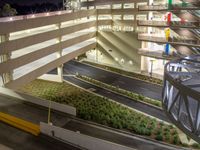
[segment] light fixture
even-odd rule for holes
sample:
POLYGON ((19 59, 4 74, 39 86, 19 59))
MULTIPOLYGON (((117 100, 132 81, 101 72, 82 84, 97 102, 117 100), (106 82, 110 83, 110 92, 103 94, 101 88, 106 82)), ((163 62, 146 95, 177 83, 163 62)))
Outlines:
POLYGON ((130 65, 133 65, 133 63, 131 59, 129 62, 130 65))

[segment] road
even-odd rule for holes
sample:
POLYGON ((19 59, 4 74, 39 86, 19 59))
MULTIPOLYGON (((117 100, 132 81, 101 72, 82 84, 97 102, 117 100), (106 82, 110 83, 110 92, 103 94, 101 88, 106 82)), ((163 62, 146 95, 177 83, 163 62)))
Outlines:
MULTIPOLYGON (((47 122, 48 114, 48 110, 44 108, 39 108, 35 105, 29 103, 25 103, 21 100, 15 98, 9 97, 2 95, 0 95, 0 111, 20 118, 33 123, 38 124, 42 121, 43 122, 47 122)), ((68 120, 68 119, 66 116, 53 112, 51 114, 51 118, 54 125, 60 126, 64 125, 68 120)))
POLYGON ((85 89, 93 89, 93 93, 94 92, 98 94, 111 99, 115 101, 130 107, 145 113, 160 119, 166 121, 166 122, 170 122, 166 115, 165 114, 163 110, 153 107, 152 107, 146 104, 144 104, 140 102, 134 101, 131 99, 115 93, 108 91, 104 89, 91 84, 87 83, 76 78, 71 76, 66 76, 62 77, 67 81, 74 84, 79 86, 85 89))
POLYGON ((159 100, 162 100, 161 94, 162 92, 162 87, 157 85, 146 82, 139 80, 127 77, 114 73, 97 68, 91 66, 75 61, 70 61, 64 64, 64 71, 65 73, 74 74, 77 72, 82 75, 88 76, 92 78, 103 82, 112 85, 117 86, 123 89, 130 91, 152 98, 159 100))
POLYGON ((58 141, 56 140, 51 139, 45 136, 40 135, 39 137, 35 137, 35 136, 29 134, 17 129, 7 125, 8 124, 0 123, 0 144, 2 144, 7 147, 14 150, 77 150, 79 149, 74 147, 58 141))
POLYGON ((79 131, 84 134, 102 139, 112 142, 127 146, 138 150, 162 150, 179 150, 183 149, 179 147, 167 146, 158 142, 155 142, 148 139, 142 139, 136 136, 132 136, 131 134, 127 135, 127 134, 120 133, 107 129, 97 126, 99 127, 97 127, 93 125, 76 121, 72 120, 65 125, 64 128, 75 131, 79 131))

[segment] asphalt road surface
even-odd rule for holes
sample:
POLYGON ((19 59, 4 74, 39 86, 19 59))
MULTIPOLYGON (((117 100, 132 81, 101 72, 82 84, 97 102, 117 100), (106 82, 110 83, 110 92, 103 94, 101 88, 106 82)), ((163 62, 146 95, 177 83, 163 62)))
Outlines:
POLYGON ((86 89, 93 89, 93 93, 94 92, 98 94, 111 99, 115 101, 130 107, 145 113, 160 119, 165 121, 170 122, 166 115, 165 114, 163 110, 153 107, 150 106, 146 104, 140 103, 142 102, 133 101, 133 100, 118 94, 111 92, 99 87, 93 85, 86 82, 80 80, 74 77, 68 76, 64 76, 63 78, 67 81, 79 86, 86 89))
POLYGON ((123 133, 119 134, 119 133, 108 130, 104 128, 94 126, 72 120, 65 125, 64 128, 74 131, 78 131, 83 134, 99 138, 122 145, 123 145, 139 150, 181 150, 182 148, 175 147, 163 145, 164 144, 159 144, 158 142, 154 142, 148 139, 142 139, 135 136, 125 135, 124 137, 123 133))
MULTIPOLYGON (((11 149, 16 150, 79 150, 79 149, 69 145, 68 144, 57 141, 42 135, 37 137, 34 136, 17 129, 0 122, 0 144, 1 144, 11 149)), ((4 150, 3 148, 2 150, 4 150)))
POLYGON ((112 85, 117 86, 121 88, 126 90, 135 92, 139 94, 141 94, 145 96, 159 100, 163 99, 162 98, 161 92, 162 94, 162 87, 158 85, 153 84, 139 80, 123 76, 122 76, 118 74, 107 71, 93 67, 90 66, 76 61, 70 61, 64 64, 64 73, 74 74, 77 72, 82 75, 88 76, 92 78, 103 82, 112 85))
MULTIPOLYGON (((0 95, 0 112, 6 113, 25 120, 33 123, 38 124, 42 121, 43 122, 47 122, 48 114, 48 110, 42 107, 38 108, 38 107, 39 106, 28 103, 25 103, 21 100, 15 98, 9 97, 2 95, 0 95)), ((68 120, 68 119, 66 116, 53 112, 51 114, 51 119, 54 125, 61 126, 65 124, 68 120)))

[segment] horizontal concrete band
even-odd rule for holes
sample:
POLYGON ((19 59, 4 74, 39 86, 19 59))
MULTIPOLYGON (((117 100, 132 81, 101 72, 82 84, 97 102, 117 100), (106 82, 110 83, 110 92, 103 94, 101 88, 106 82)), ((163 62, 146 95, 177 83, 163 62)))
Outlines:
POLYGON ((32 134, 36 136, 38 136, 40 132, 40 128, 39 125, 34 124, 30 122, 23 120, 13 116, 0 112, 0 121, 1 121, 12 126, 27 132, 32 134))
POLYGON ((55 60, 39 68, 28 73, 21 77, 6 84, 4 85, 7 87, 12 89, 16 89, 25 84, 30 83, 28 82, 32 81, 38 77, 51 70, 76 57, 96 47, 96 43, 97 42, 93 43, 78 49, 55 60))
POLYGON ((63 141, 65 141, 79 146, 90 150, 135 150, 132 148, 128 147, 111 142, 96 138, 79 133, 72 131, 68 130, 58 127, 41 122, 40 125, 40 127, 41 133, 45 134, 49 136, 54 137, 63 141))
POLYGON ((116 4, 127 3, 131 3, 144 2, 148 2, 148 0, 108 0, 110 1, 104 0, 99 0, 97 1, 91 1, 83 2, 82 1, 81 6, 94 6, 101 5, 105 5, 105 3, 108 4, 116 4))
POLYGON ((138 8, 128 8, 124 9, 97 9, 97 15, 129 15, 142 14, 146 14, 149 12, 140 12, 139 13, 138 8))
POLYGON ((182 40, 178 41, 179 40, 175 41, 169 41, 169 42, 167 41, 165 37, 147 36, 149 35, 138 34, 138 40, 146 41, 149 42, 153 42, 160 43, 164 44, 168 42, 169 44, 179 45, 188 46, 196 47, 200 47, 200 45, 198 44, 188 43, 192 40, 190 39, 185 39, 185 41, 180 41, 182 40))
POLYGON ((117 20, 113 21, 112 19, 107 19, 105 20, 99 20, 98 22, 98 26, 111 25, 116 25, 120 26, 118 25, 126 26, 130 26, 135 27, 133 26, 137 24, 137 21, 135 20, 117 20))
POLYGON ((1 35, 6 34, 23 30, 45 26, 54 24, 58 24, 59 23, 68 21, 86 17, 96 15, 96 10, 83 10, 76 12, 72 13, 68 13, 60 15, 53 16, 49 16, 34 18, 22 20, 19 20, 7 22, 0 22, 0 33, 1 35))
MULTIPOLYGON (((14 97, 12 98, 17 99, 24 101, 25 102, 27 102, 48 108, 49 106, 49 100, 41 99, 40 98, 29 95, 15 91, 11 90, 6 88, 0 87, 0 94, 10 97, 14 97)), ((68 114, 75 116, 76 116, 76 108, 68 105, 62 104, 55 102, 52 101, 51 104, 51 109, 56 111, 68 114)))
POLYGON ((1 63, 0 64, 0 74, 8 72, 21 66, 25 65, 41 58, 56 52, 63 49, 90 39, 96 37, 96 32, 92 32, 90 33, 73 38, 69 39, 70 40, 63 41, 54 45, 49 46, 38 50, 24 55, 23 56, 8 60, 8 61, 1 63))
POLYGON ((21 49, 32 45, 40 43, 53 39, 64 36, 65 35, 69 34, 85 29, 86 29, 97 26, 96 25, 96 21, 91 21, 89 22, 76 24, 72 26, 67 27, 46 32, 37 34, 35 35, 31 35, 27 37, 21 38, 14 40, 9 41, 1 43, 0 44, 0 50, 1 48, 0 54, 5 54, 11 52, 15 50, 21 49))

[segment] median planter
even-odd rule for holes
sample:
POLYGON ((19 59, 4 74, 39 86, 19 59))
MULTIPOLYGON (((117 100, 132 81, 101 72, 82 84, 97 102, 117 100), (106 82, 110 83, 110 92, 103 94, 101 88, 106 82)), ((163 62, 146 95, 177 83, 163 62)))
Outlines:
POLYGON ((127 97, 133 100, 138 101, 144 102, 151 105, 158 107, 160 107, 160 109, 162 105, 160 101, 156 100, 143 96, 139 94, 128 91, 125 90, 118 87, 107 84, 97 80, 91 78, 86 76, 81 75, 77 75, 76 77, 82 80, 86 81, 102 88, 106 88, 104 89, 110 90, 117 93, 127 97))
POLYGON ((23 92, 31 94, 34 96, 38 96, 42 98, 52 100, 61 103, 71 105, 76 107, 77 113, 77 117, 87 120, 95 122, 101 124, 106 125, 113 128, 124 130, 137 134, 147 136, 154 139, 156 136, 158 140, 161 140, 160 134, 164 142, 168 142, 173 144, 179 144, 180 139, 177 135, 176 128, 173 127, 144 115, 133 110, 111 101, 106 98, 103 98, 82 90, 69 84, 65 83, 59 83, 40 80, 35 80, 21 89, 23 92), (164 133, 169 136, 171 137, 164 137, 164 133), (167 138, 173 140, 166 140, 167 138), (157 130, 160 129, 160 131, 157 130))

